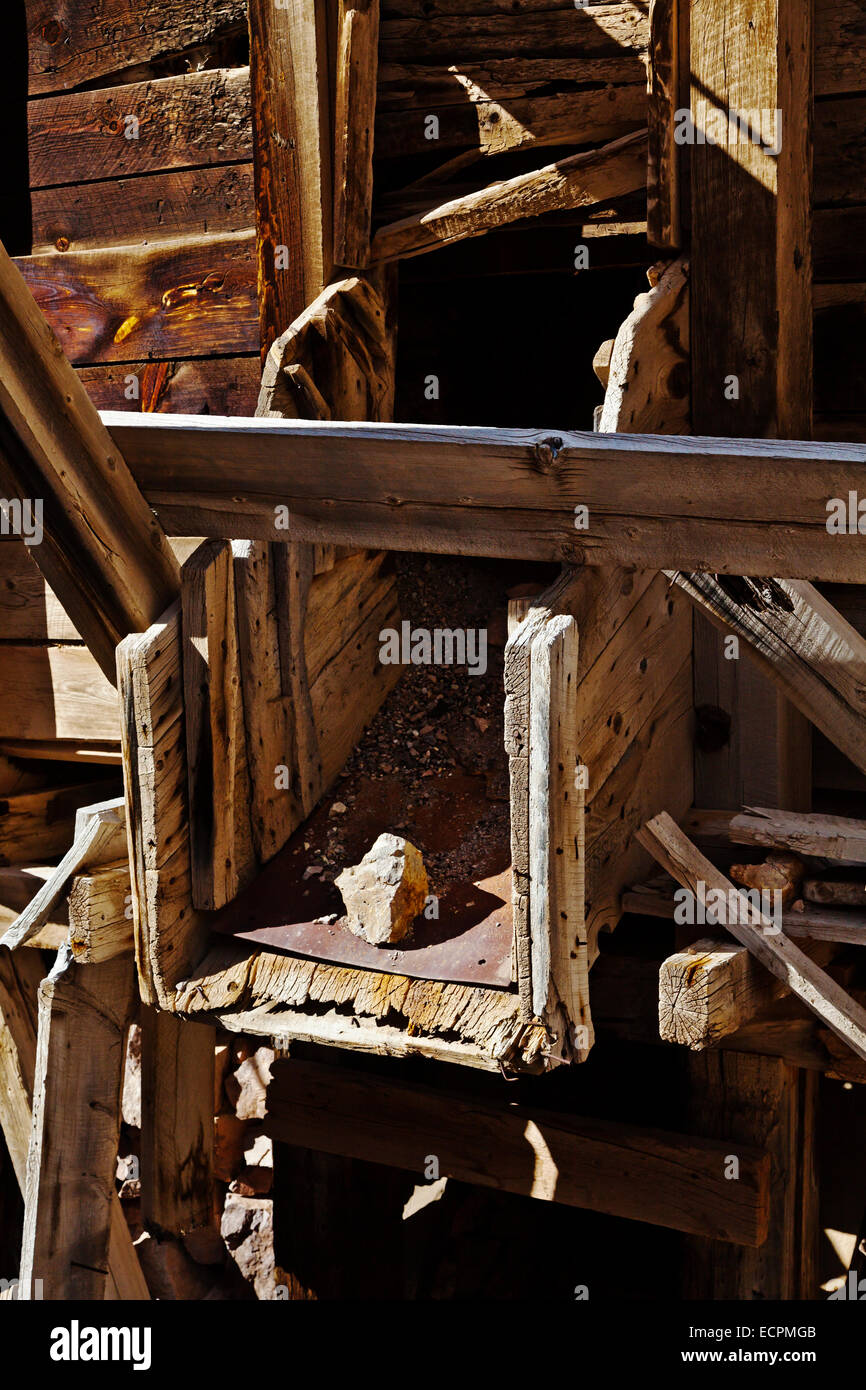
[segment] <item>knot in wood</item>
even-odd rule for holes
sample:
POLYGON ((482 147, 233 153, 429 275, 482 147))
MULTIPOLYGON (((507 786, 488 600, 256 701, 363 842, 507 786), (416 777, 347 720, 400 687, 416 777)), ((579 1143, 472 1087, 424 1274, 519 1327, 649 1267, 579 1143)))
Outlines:
POLYGON ((559 456, 563 448, 563 441, 560 437, 552 436, 537 442, 533 447, 534 458, 539 471, 547 473, 555 470, 559 456))

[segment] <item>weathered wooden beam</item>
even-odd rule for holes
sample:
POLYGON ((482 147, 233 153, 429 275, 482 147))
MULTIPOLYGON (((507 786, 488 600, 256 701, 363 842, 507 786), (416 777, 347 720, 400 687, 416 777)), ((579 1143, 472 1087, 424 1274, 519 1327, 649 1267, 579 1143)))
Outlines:
POLYGON ((250 794, 236 618, 233 558, 229 542, 205 541, 186 561, 181 571, 182 590, 183 680, 193 905, 198 909, 217 909, 233 898, 253 877, 256 869, 250 820, 250 794))
POLYGON ((263 358, 276 337, 285 330, 320 291, 330 276, 332 249, 331 188, 332 184, 327 52, 326 7, 311 0, 252 0, 249 6, 251 93, 256 199, 258 272, 261 343, 263 358))
POLYGON ((196 1228, 210 1226, 214 1220, 213 1153, 214 1119, 213 1110, 215 1029, 208 1024, 187 1022, 161 1010, 145 1007, 142 1012, 142 1219, 155 1234, 181 1235, 196 1228))
MULTIPOLYGON (((799 910, 781 911, 780 922, 782 930, 787 937, 842 944, 866 945, 866 912, 826 910, 805 903, 799 910)), ((637 885, 634 889, 628 890, 622 895, 622 911, 669 920, 676 920, 677 905, 672 895, 645 885, 637 885)))
POLYGON ((546 213, 591 206, 643 187, 646 178, 647 136, 644 130, 620 138, 596 150, 567 157, 527 174, 518 175, 432 209, 378 229, 372 241, 371 261, 382 262, 418 255, 516 221, 546 213))
POLYGON ((0 865, 17 865, 44 861, 63 854, 73 837, 73 831, 77 810, 100 797, 107 797, 121 789, 118 777, 51 787, 4 797, 0 803, 0 865))
POLYGON ((379 0, 339 0, 335 118, 334 261, 337 266, 364 267, 369 259, 373 187, 373 145, 377 90, 379 21, 379 0))
POLYGON ((744 1147, 740 1152, 740 1181, 725 1181, 723 1146, 704 1139, 643 1129, 625 1124, 555 1115, 515 1106, 500 1106, 403 1082, 383 1083, 381 1077, 292 1060, 277 1070, 269 1092, 267 1128, 274 1137, 285 1142, 422 1172, 426 1154, 437 1154, 440 1174, 465 1182, 693 1232, 711 1231, 718 1239, 758 1246, 766 1235, 768 1161, 758 1149, 744 1147))
POLYGON ((529 921, 532 950, 532 1013, 547 1018, 560 1046, 578 1061, 585 1060, 593 1042, 588 981, 589 967, 585 915, 584 784, 580 774, 580 755, 576 740, 579 724, 578 627, 572 615, 555 615, 532 639, 530 658, 528 805, 529 921))
POLYGON ((789 940, 772 921, 750 903, 721 872, 695 848, 668 814, 662 812, 637 833, 640 841, 669 873, 704 903, 710 890, 722 893, 726 904, 734 904, 733 910, 722 910, 723 924, 773 974, 787 983, 795 995, 800 999, 861 1058, 866 1059, 866 1010, 789 940))
MULTIPOLYGON (((31 900, 54 871, 54 866, 28 866, 0 869, 0 943, 5 932, 11 927, 31 900)), ((36 949, 57 950, 67 937, 68 929, 66 906, 60 901, 48 915, 48 919, 29 941, 30 946, 36 949)))
POLYGON ((75 835, 72 845, 58 865, 4 936, 3 945, 14 950, 35 935, 66 891, 70 879, 83 868, 97 866, 114 861, 127 852, 126 810, 122 797, 114 800, 81 808, 76 814, 75 835))
POLYGON ((69 943, 75 960, 81 964, 96 964, 123 954, 131 954, 134 946, 129 866, 125 858, 118 863, 75 876, 70 885, 68 897, 69 943))
POLYGON ((679 35, 680 5, 686 0, 650 0, 649 20, 648 105, 648 165, 647 236, 651 244, 665 250, 675 250, 681 246, 680 207, 680 147, 676 142, 676 112, 681 107, 679 35))
POLYGON ((649 271, 650 290, 636 297, 632 311, 621 325, 612 346, 605 385, 605 397, 598 425, 600 432, 687 434, 691 431, 690 394, 688 263, 681 257, 665 266, 655 266, 649 271))
POLYGON ((110 680, 115 681, 114 648, 127 633, 145 627, 163 610, 177 589, 178 569, 161 526, 140 493, 128 467, 6 252, 0 248, 0 478, 9 498, 42 506, 42 543, 32 547, 34 559, 110 680))
POLYGON ((776 683, 782 693, 862 771, 866 771, 866 641, 810 583, 780 579, 759 581, 756 587, 726 585, 710 574, 679 573, 668 576, 682 588, 696 607, 709 616, 718 628, 745 641, 760 669, 776 683))
POLYGON ((445 427, 105 413, 104 418, 150 503, 173 534, 298 539, 461 554, 493 555, 757 575, 776 573, 852 583, 866 581, 866 549, 827 532, 828 500, 866 494, 866 446, 763 440, 738 440, 445 427), (276 531, 277 507, 288 508, 288 531, 276 531), (575 529, 576 507, 586 506, 586 528, 575 529))
POLYGON ((30 1292, 33 1279, 41 1280, 45 1299, 104 1299, 108 1294, 113 1205, 117 1201, 114 1183, 121 1116, 121 1091, 124 1071, 125 1033, 137 1007, 134 965, 129 955, 95 966, 76 966, 66 947, 59 954, 56 966, 39 987, 39 1019, 33 1095, 33 1123, 27 1161, 21 1278, 24 1289, 30 1292))
POLYGON ((757 846, 769 849, 785 849, 796 853, 830 859, 842 863, 866 864, 866 821, 815 813, 797 813, 761 807, 745 807, 741 813, 725 811, 695 809, 688 814, 683 825, 688 834, 699 840, 718 845, 729 842, 757 846))

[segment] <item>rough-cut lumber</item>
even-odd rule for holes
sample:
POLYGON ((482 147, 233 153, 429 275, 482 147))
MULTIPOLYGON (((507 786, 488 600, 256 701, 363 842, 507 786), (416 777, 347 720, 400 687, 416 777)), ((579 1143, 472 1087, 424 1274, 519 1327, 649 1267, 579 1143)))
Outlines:
POLYGON ((266 360, 257 415, 261 418, 359 420, 389 420, 393 411, 395 367, 393 329, 385 297, 370 279, 358 275, 335 281, 317 295, 272 346, 266 360))
POLYGON ((260 354, 256 352, 233 358, 195 358, 187 360, 135 360, 118 364, 101 364, 78 367, 78 375, 99 410, 110 409, 137 413, 142 411, 229 416, 250 416, 254 414, 260 388, 261 372, 260 354), (138 379, 138 399, 130 399, 127 393, 131 388, 130 375, 138 379))
POLYGON ((845 906, 866 908, 866 873, 856 880, 848 879, 844 880, 808 878, 804 880, 802 893, 804 901, 841 907, 845 906))
POLYGON ((334 263, 341 266, 364 267, 369 257, 373 186, 373 143, 376 106, 379 24, 379 0, 340 0, 338 23, 338 48, 335 111, 334 210, 334 263))
POLYGON ((160 525, 144 501, 124 461, 13 264, 0 249, 0 481, 11 498, 43 500, 44 536, 33 557, 110 680, 114 680, 114 649, 122 637, 152 621, 176 590, 179 572, 160 525))
MULTIPOLYGON (((16 920, 45 882, 54 872, 54 866, 28 866, 0 869, 0 943, 4 933, 16 920)), ((30 947, 57 950, 67 937, 68 927, 66 907, 61 901, 56 904, 48 919, 29 941, 30 947)))
POLYGON ((671 251, 681 246, 679 149, 675 140, 677 110, 681 108, 679 76, 679 6, 688 0, 650 0, 649 18, 648 125, 648 162, 647 235, 651 245, 671 251))
POLYGON ((228 542, 206 541, 188 558, 182 569, 182 660, 193 904, 198 909, 217 909, 232 899, 254 877, 255 867, 250 820, 250 795, 235 606, 234 571, 231 547, 228 542))
POLYGON ((748 914, 749 922, 725 920, 724 924, 734 937, 749 949, 770 972, 786 982, 794 993, 861 1058, 866 1059, 866 1011, 823 971, 786 938, 762 912, 746 905, 747 901, 721 872, 697 850, 666 812, 649 821, 638 833, 638 837, 663 867, 700 900, 705 900, 708 890, 722 891, 729 903, 736 900, 743 909, 738 915, 748 914))
POLYGON ((72 840, 77 809, 94 802, 94 798, 108 797, 120 790, 119 779, 112 778, 69 785, 53 786, 0 799, 0 865, 18 865, 46 860, 64 853, 72 840))
POLYGON ((118 683, 123 707, 122 736, 125 793, 130 826, 129 851, 133 896, 133 917, 140 990, 143 1001, 172 1009, 174 980, 170 972, 187 973, 204 953, 208 932, 204 917, 192 908, 181 644, 180 605, 179 601, 143 634, 133 634, 117 647, 118 683))
POLYGON ((787 992, 784 984, 766 971, 745 947, 734 943, 705 938, 664 960, 659 971, 659 1031, 662 1039, 700 1050, 713 1045, 723 1037, 736 1031, 776 998, 787 992))
POLYGON ((650 274, 651 290, 636 297, 633 311, 624 321, 617 334, 610 359, 604 402, 598 428, 603 432, 686 434, 690 431, 689 321, 688 264, 682 257, 665 267, 654 267, 650 274))
POLYGON ((533 637, 530 656, 529 735, 529 912, 532 947, 532 1003, 535 1016, 549 1017, 551 1030, 559 1034, 557 1041, 582 1062, 592 1046, 585 919, 584 790, 579 776, 580 754, 576 741, 578 722, 578 627, 571 615, 556 615, 533 637))
POLYGON ((158 7, 116 0, 68 0, 57 14, 46 20, 46 7, 28 0, 28 28, 29 90, 31 95, 80 86, 128 67, 144 64, 210 44, 224 36, 243 30, 246 6, 243 0, 162 0, 158 7))
POLYGON ((817 1280, 810 1276, 818 1227, 812 1156, 814 1152, 817 1079, 813 1072, 801 1075, 780 1059, 711 1050, 687 1056, 694 1081, 687 1110, 690 1126, 724 1144, 727 1155, 739 1156, 743 1146, 757 1146, 766 1153, 771 1165, 767 1238, 758 1248, 745 1248, 706 1238, 706 1232, 684 1241, 683 1297, 704 1300, 802 1299, 815 1296, 817 1280))
POLYGON ((670 576, 702 611, 706 612, 721 630, 733 633, 747 642, 760 669, 776 682, 786 697, 862 771, 866 769, 866 640, 844 619, 811 583, 774 579, 767 601, 760 600, 741 583, 735 593, 711 574, 678 574, 670 576))
POLYGON ((41 741, 56 738, 105 741, 119 738, 119 708, 113 683, 85 646, 61 644, 21 643, 0 644, 4 667, 4 679, 0 688, 0 735, 41 741))
POLYGON ((36 1057, 38 989, 45 975, 44 963, 36 952, 26 951, 15 955, 0 948, 0 1126, 22 1193, 24 1188, 28 1147, 32 1122, 32 1094, 36 1057))
POLYGON ((249 5, 251 97, 255 174, 261 350, 264 356, 273 341, 320 292, 330 275, 332 247, 331 222, 331 152, 325 7, 315 5, 309 0, 257 0, 249 5))
POLYGON ((65 891, 72 876, 86 866, 99 866, 116 860, 126 852, 126 812, 122 798, 80 808, 76 813, 75 836, 70 849, 3 938, 4 947, 14 949, 29 940, 44 923, 65 891))
POLYGON ((581 56, 626 53, 640 57, 647 50, 648 30, 645 6, 616 3, 578 7, 551 2, 522 4, 517 14, 512 3, 496 0, 492 5, 480 5, 477 0, 458 5, 436 4, 437 13, 430 15, 420 0, 404 9, 401 1, 399 18, 384 19, 381 28, 380 61, 384 64, 395 62, 413 62, 422 52, 427 62, 443 59, 452 64, 458 56, 461 61, 522 55, 560 57, 565 53, 581 56))
POLYGON ((292 1061, 279 1068, 269 1092, 268 1132, 282 1141, 422 1172, 426 1154, 436 1153, 441 1174, 462 1181, 693 1232, 711 1231, 718 1239, 758 1246, 765 1237, 770 1163, 758 1149, 741 1150, 740 1181, 725 1181, 723 1146, 704 1140, 604 1121, 560 1116, 514 1106, 499 1106, 402 1082, 383 1084, 381 1078, 316 1064, 292 1061))
POLYGON ((30 548, 22 541, 8 537, 0 545, 0 620, 3 643, 18 641, 38 641, 67 642, 80 640, 80 636, 29 554, 30 548))
POLYGON ((642 187, 646 178, 647 137, 644 131, 627 135, 596 150, 570 156, 532 172, 494 184, 462 198, 381 228, 374 236, 370 260, 378 262, 414 256, 469 237, 473 237, 515 221, 555 211, 592 206, 642 187))
POLYGON ((696 809, 689 812, 682 825, 688 834, 700 842, 720 846, 728 842, 789 850, 802 854, 837 860, 843 863, 866 863, 866 822, 850 818, 814 813, 799 813, 751 806, 738 813, 727 811, 696 809))
POLYGON ((121 760, 119 737, 116 741, 96 740, 90 743, 79 740, 33 740, 6 738, 0 739, 0 756, 19 759, 69 763, 96 764, 111 766, 119 764, 121 760))
POLYGON ((249 162, 75 184, 30 192, 33 224, 32 254, 79 252, 109 246, 136 245, 186 237, 238 232, 251 227, 253 202, 253 165, 249 162))
POLYGON ((252 152, 249 107, 249 71, 245 68, 192 72, 150 81, 72 93, 28 103, 28 150, 31 187, 38 188, 204 165, 249 161, 252 152), (128 117, 138 121, 137 129, 130 125, 128 117))
POLYGON ((121 862, 73 877, 68 896, 69 940, 74 959, 81 964, 96 964, 122 954, 131 954, 134 946, 129 866, 125 857, 121 862))
MULTIPOLYGON (((137 357, 167 358, 211 355, 216 343, 227 354, 251 352, 259 345, 255 289, 255 237, 251 228, 235 232, 181 237, 132 246, 117 246, 21 258, 16 265, 72 363, 128 362, 137 357)), ((131 364, 122 374, 124 379, 133 373, 131 364)))
POLYGON ((172 534, 275 539, 275 507, 290 508, 289 538, 413 550, 565 560, 741 574, 783 574, 852 583, 866 581, 866 551, 826 532, 827 499, 866 494, 866 446, 849 444, 614 435, 448 426, 412 426, 153 415, 137 416, 106 412, 103 419, 130 462, 144 493, 172 534), (587 530, 575 530, 575 506, 588 507, 587 530))
MULTIPOLYGON (((826 910, 816 906, 802 904, 800 908, 781 912, 780 924, 785 935, 792 938, 803 938, 818 942, 861 945, 866 944, 866 912, 826 910)), ((671 894, 647 885, 638 885, 622 895, 622 911, 637 914, 674 920, 677 905, 671 894)), ((688 817, 684 824, 688 829, 688 817)))
POLYGON ((178 1236, 196 1228, 209 1226, 213 1222, 214 1062, 215 1030, 207 1024, 185 1022, 163 1011, 145 1007, 142 1014, 142 1216, 154 1231, 178 1236))
POLYGON ((128 956, 96 966, 76 966, 64 947, 52 972, 39 987, 39 1020, 33 1096, 33 1124, 27 1160, 24 1227, 20 1276, 24 1289, 40 1278, 45 1299, 103 1299, 107 1296, 113 1203, 117 1200, 114 1183, 121 1116, 121 1094, 125 1056, 125 1035, 137 1002, 134 967, 128 956))

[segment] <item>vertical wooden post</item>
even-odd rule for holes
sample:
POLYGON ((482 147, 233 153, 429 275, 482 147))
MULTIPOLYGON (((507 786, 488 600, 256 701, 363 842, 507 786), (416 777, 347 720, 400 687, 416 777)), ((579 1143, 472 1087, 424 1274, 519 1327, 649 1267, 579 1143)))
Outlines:
MULTIPOLYGON (((812 385, 811 226, 812 0, 691 0, 689 12, 691 99, 690 162, 692 423, 694 433, 728 436, 811 437, 812 385)), ((769 1240, 758 1251, 722 1250, 715 1241, 688 1239, 687 1297, 794 1298, 809 1295, 817 1226, 814 1180, 815 1087, 800 1081, 796 1070, 770 1058, 710 1053, 688 1057, 694 1123, 699 1132, 730 1138, 734 1156, 737 1142, 765 1142, 773 1154, 772 1207, 769 1240)), ((730 737, 696 749, 696 803, 734 808, 747 803, 808 810, 811 796, 811 731, 807 721, 777 693, 741 652, 739 660, 725 660, 723 637, 695 615, 695 707, 716 705, 731 718, 730 737)))
POLYGON ((251 76, 257 228, 259 302, 263 362, 272 343, 320 292, 330 277, 332 262, 332 168, 329 107, 327 7, 316 0, 250 0, 249 11, 251 76))
POLYGON ((158 1235, 178 1235, 214 1223, 213 1162, 214 1117, 213 1112, 215 1030, 211 1025, 188 1022, 168 1013, 145 1007, 142 1011, 142 1217, 149 1230, 158 1235))
POLYGON ((137 1001, 133 958, 122 956, 98 965, 76 966, 66 946, 59 952, 56 966, 39 987, 39 1018, 33 1089, 33 1121, 26 1168, 24 1232, 20 1275, 25 1299, 33 1296, 33 1280, 41 1280, 43 1298, 101 1300, 111 1295, 112 1272, 110 1262, 116 1195, 114 1181, 120 1124, 125 1038, 137 1001))

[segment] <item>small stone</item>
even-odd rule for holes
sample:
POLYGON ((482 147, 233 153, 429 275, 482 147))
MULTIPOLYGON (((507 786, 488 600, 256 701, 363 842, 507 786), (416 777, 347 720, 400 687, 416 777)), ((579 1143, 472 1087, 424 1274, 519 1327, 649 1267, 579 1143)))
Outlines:
POLYGON ((381 834, 359 864, 343 871, 335 881, 346 905, 349 929, 373 944, 382 945, 397 942, 405 936, 424 907, 428 892, 428 879, 420 851, 408 841, 391 833, 381 834))
POLYGON ((347 807, 341 800, 333 803, 330 809, 330 815, 339 815, 347 813, 347 807))
POLYGON ((317 864, 306 867, 302 876, 302 880, 305 881, 312 877, 319 875, 323 872, 323 867, 321 864, 317 864))

